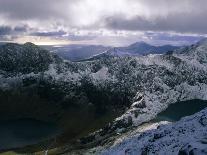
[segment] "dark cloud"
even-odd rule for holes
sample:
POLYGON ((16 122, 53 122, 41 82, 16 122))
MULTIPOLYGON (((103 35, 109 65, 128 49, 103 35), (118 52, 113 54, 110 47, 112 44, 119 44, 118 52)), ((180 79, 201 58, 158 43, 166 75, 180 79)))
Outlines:
MULTIPOLYGON (((59 9, 61 10, 59 7, 61 3, 59 2, 61 1, 53 0, 1 0, 0 3, 0 14, 2 14, 8 17, 9 18, 17 20, 18 19, 22 20, 23 19, 30 19, 28 20, 35 19, 44 19, 54 17, 61 17, 59 9)), ((62 0, 63 4, 66 0, 62 0)))
MULTIPOLYGON (((91 2, 84 0, 60 0, 62 1, 54 0, 0 0, 0 14, 9 20, 14 21, 34 20, 38 21, 41 26, 46 23, 51 25, 58 22, 63 23, 70 26, 74 26, 74 23, 79 20, 83 16, 88 18, 88 20, 95 18, 96 20, 96 12, 97 14, 97 21, 93 21, 87 25, 83 24, 85 28, 91 29, 100 28, 100 27, 108 29, 117 30, 144 31, 172 31, 184 33, 207 33, 207 20, 205 20, 207 15, 207 0, 201 0, 197 1, 193 0, 175 0, 171 1, 163 0, 138 0, 130 0, 124 5, 134 5, 136 8, 136 4, 140 4, 143 9, 143 11, 136 10, 134 10, 133 16, 129 18, 128 16, 132 10, 128 10, 128 6, 118 8, 118 4, 116 9, 121 11, 125 10, 123 14, 117 15, 117 13, 108 13, 106 5, 106 13, 101 13, 92 10, 90 14, 90 9, 84 9, 88 7, 96 10, 96 6, 92 6, 91 2), (75 10, 77 2, 81 2, 83 5, 75 10), (71 10, 70 6, 75 6, 72 10, 76 12, 70 12, 71 10), (88 14, 88 17, 83 15, 88 14), (96 25, 94 26, 94 22, 96 25)), ((128 0, 120 0, 120 3, 126 1, 128 0)), ((110 1, 111 5, 116 2, 110 1)), ((82 28, 81 25, 75 25, 78 27, 82 28)), ((44 33, 38 35, 48 35, 44 33)), ((97 5, 97 11, 100 6, 97 5)), ((94 5, 96 4, 94 1, 94 5)))
POLYGON ((105 22, 105 26, 110 29, 126 30, 135 31, 161 31, 159 32, 166 31, 172 31, 182 33, 192 33, 207 34, 207 28, 206 30, 207 24, 207 20, 205 20, 205 19, 207 15, 207 9, 206 12, 202 14, 197 14, 195 13, 190 15, 187 13, 168 14, 167 17, 157 17, 154 19, 148 19, 144 17, 138 16, 135 17, 131 19, 128 19, 123 16, 117 16, 109 17, 104 20, 105 22))
POLYGON ((51 32, 35 32, 30 34, 30 35, 35 36, 41 36, 54 37, 56 36, 59 37, 64 35, 67 34, 65 31, 55 31, 51 32))
POLYGON ((27 32, 29 28, 28 26, 24 25, 22 26, 16 26, 14 29, 15 32, 27 32))
POLYGON ((9 26, 0 26, 0 35, 15 35, 22 34, 28 31, 28 27, 26 26, 17 26, 13 28, 9 26))
MULTIPOLYGON (((195 41, 202 35, 207 35, 207 19, 206 21, 207 13, 207 0, 171 0, 115 0, 117 1, 109 0, 99 0, 95 1, 85 0, 11 0, 0 0, 0 34, 1 38, 13 38, 16 36, 35 36, 42 37, 59 38, 76 41, 89 40, 96 40, 97 37, 101 37, 101 34, 96 34, 92 33, 103 29, 106 33, 103 32, 103 37, 107 36, 113 36, 117 30, 122 30, 126 32, 126 35, 130 36, 131 31, 152 32, 151 37, 150 34, 145 33, 146 36, 156 40, 176 41, 176 39, 182 40, 195 41), (178 35, 172 36, 173 33, 183 34, 183 37, 178 35), (187 36, 186 33, 197 35, 198 36, 187 36), (78 31, 86 31, 89 33, 78 33, 78 31), (104 6, 105 2, 110 7, 104 6)), ((118 32, 116 36, 120 36, 118 32)))
POLYGON ((11 27, 7 26, 0 26, 0 35, 7 35, 11 33, 12 29, 11 27))

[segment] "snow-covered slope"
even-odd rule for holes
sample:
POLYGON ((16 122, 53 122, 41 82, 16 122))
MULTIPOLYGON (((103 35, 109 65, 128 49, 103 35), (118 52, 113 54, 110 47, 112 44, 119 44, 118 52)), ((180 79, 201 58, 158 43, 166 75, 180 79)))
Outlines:
POLYGON ((49 66, 52 62, 55 62, 55 57, 47 51, 42 49, 35 45, 31 43, 25 43, 24 45, 20 45, 11 43, 3 45, 2 45, 0 49, 0 68, 2 71, 11 72, 20 72, 24 74, 27 73, 36 72, 36 73, 47 70, 49 66))
POLYGON ((120 139, 117 140, 114 145, 109 148, 104 150, 99 154, 108 155, 147 155, 151 155, 155 154, 164 155, 207 155, 207 108, 200 112, 188 117, 186 117, 175 123, 167 123, 163 122, 150 125, 145 131, 138 131, 133 135, 126 135, 120 139))
POLYGON ((23 47, 15 45, 13 49, 4 48, 8 46, 7 44, 2 50, 1 55, 0 55, 2 59, 0 67, 1 71, 1 78, 2 88, 6 87, 11 88, 17 85, 21 87, 24 83, 32 78, 36 79, 34 83, 38 84, 38 81, 43 80, 53 85, 55 83, 57 89, 64 87, 64 89, 60 89, 64 100, 64 96, 70 97, 72 100, 80 95, 86 97, 89 103, 94 101, 92 91, 98 92, 105 91, 105 95, 100 93, 100 97, 102 97, 104 109, 107 103, 112 104, 108 101, 113 101, 114 106, 119 106, 130 107, 122 117, 116 119, 119 120, 128 120, 135 125, 137 125, 154 117, 169 105, 178 101, 193 99, 201 99, 206 100, 207 84, 207 64, 206 62, 207 46, 204 41, 202 41, 186 50, 186 48, 179 50, 172 54, 156 55, 151 55, 136 57, 112 57, 106 58, 104 57, 96 60, 77 63, 66 61, 65 62, 53 55, 47 52, 41 52, 41 49, 29 44, 23 45, 23 47), (11 72, 16 76, 9 77, 11 72), (71 96, 74 92, 77 96, 71 96), (45 53, 45 56, 41 56, 41 54, 45 53), (11 66, 8 71, 8 66, 11 66), (14 84, 16 80, 18 83, 14 84))
MULTIPOLYGON (((154 118, 157 114, 165 109, 170 105, 178 101, 183 101, 193 99, 207 100, 207 45, 205 40, 204 40, 195 45, 177 50, 173 53, 169 53, 161 55, 151 55, 136 57, 101 57, 92 61, 76 62, 64 61, 58 57, 48 52, 44 53, 47 54, 42 60, 40 49, 36 47, 31 49, 34 45, 29 44, 21 46, 15 46, 9 50, 1 48, 0 57, 4 62, 0 67, 0 92, 6 93, 11 92, 11 93, 24 91, 27 95, 31 92, 37 96, 49 101, 51 105, 55 105, 59 109, 73 105, 80 106, 91 106, 99 112, 104 110, 111 109, 117 114, 122 113, 122 115, 109 124, 104 128, 95 134, 101 136, 111 133, 121 128, 126 128, 133 125, 137 126, 154 118), (8 64, 13 64, 12 61, 18 64, 9 68, 5 67, 8 64), (23 58, 26 60, 27 56, 32 58, 28 61, 17 61, 23 58), (41 65, 44 59, 48 60, 45 67, 41 65), (14 58, 9 52, 16 53, 14 58), (35 62, 40 62, 41 66, 35 64, 35 62), (30 64, 31 61, 32 66, 24 64, 30 64), (31 55, 28 54, 30 50, 31 55), (19 50, 23 48, 25 50, 19 50)), ((4 107, 18 106, 18 104, 6 103, 4 107)), ((58 112, 54 113, 47 114, 48 116, 56 116, 58 112)), ((0 110, 0 114, 5 113, 5 110, 0 110)), ((36 110, 28 111, 28 115, 36 110)), ((20 115, 23 113, 14 110, 20 115)))

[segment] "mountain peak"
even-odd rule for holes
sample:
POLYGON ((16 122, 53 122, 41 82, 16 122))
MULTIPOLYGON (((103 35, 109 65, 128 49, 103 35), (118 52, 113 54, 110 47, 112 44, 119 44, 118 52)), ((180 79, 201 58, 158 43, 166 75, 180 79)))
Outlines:
POLYGON ((36 45, 31 42, 27 42, 23 44, 26 46, 38 46, 36 45))
POLYGON ((26 43, 22 45, 13 43, 8 43, 10 44, 5 44, 4 46, 0 47, 0 69, 4 71, 13 72, 19 72, 23 73, 38 72, 44 71, 48 69, 49 65, 50 64, 54 61, 53 56, 49 51, 39 48, 38 46, 32 43, 26 43))
POLYGON ((152 46, 143 41, 139 41, 141 42, 136 42, 128 46, 130 47, 134 47, 147 46, 152 46))
POLYGON ((29 48, 36 49, 36 48, 39 49, 40 47, 36 45, 35 44, 30 42, 25 42, 27 43, 23 44, 23 47, 27 48, 31 49, 29 48))

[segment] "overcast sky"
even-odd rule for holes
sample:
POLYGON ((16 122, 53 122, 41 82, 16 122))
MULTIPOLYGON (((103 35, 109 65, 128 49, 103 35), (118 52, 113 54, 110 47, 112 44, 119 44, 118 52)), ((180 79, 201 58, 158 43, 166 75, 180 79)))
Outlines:
POLYGON ((145 41, 154 44, 190 44, 206 36, 207 32, 207 0, 0 0, 0 41, 10 41, 22 43, 29 41, 39 44, 99 44, 119 46, 129 44, 138 41, 145 41))

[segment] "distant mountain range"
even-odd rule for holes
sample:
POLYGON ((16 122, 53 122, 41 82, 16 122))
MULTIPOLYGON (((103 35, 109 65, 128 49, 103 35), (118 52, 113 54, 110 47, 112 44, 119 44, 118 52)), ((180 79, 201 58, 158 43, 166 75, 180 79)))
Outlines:
POLYGON ((155 46, 148 44, 144 42, 137 42, 135 43, 125 47, 107 47, 99 45, 76 45, 56 46, 45 46, 43 47, 55 53, 61 57, 68 60, 74 61, 78 61, 87 59, 91 59, 101 57, 106 57, 117 56, 121 57, 130 56, 135 56, 151 54, 161 54, 165 53, 169 51, 172 51, 179 48, 178 46, 167 45, 161 46, 155 46))
POLYGON ((102 57, 121 57, 132 56, 136 56, 152 54, 162 54, 166 53, 170 51, 173 51, 181 47, 177 46, 167 45, 159 46, 155 46, 148 44, 144 42, 137 42, 135 43, 130 45, 126 47, 116 47, 112 48, 109 50, 105 52, 98 55, 96 55, 90 58, 90 60, 92 59, 96 59, 102 57))
POLYGON ((139 55, 156 54, 162 54, 168 52, 166 51, 171 51, 176 49, 179 47, 170 45, 159 46, 155 46, 148 44, 144 42, 137 42, 135 43, 130 45, 126 47, 120 47, 114 48, 107 52, 107 54, 115 56, 123 56, 128 55, 126 56, 139 55))
POLYGON ((42 47, 56 54, 64 59, 72 61, 79 61, 85 59, 87 59, 104 52, 109 50, 112 47, 107 47, 99 45, 66 45, 62 46, 44 46, 42 47))

